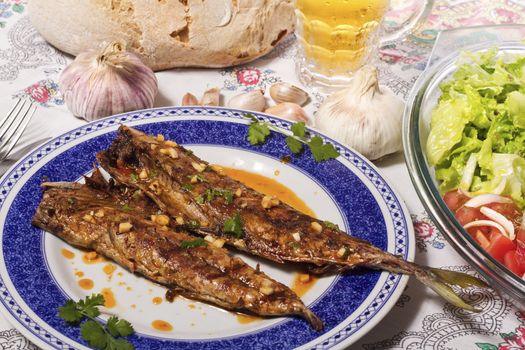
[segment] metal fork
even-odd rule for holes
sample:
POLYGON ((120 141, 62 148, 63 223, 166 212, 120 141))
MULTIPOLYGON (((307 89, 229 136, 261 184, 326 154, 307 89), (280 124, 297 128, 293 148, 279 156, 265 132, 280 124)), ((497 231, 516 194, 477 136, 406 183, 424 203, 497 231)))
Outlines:
POLYGON ((38 107, 28 99, 18 99, 7 115, 0 121, 0 162, 6 158, 19 140, 38 107))

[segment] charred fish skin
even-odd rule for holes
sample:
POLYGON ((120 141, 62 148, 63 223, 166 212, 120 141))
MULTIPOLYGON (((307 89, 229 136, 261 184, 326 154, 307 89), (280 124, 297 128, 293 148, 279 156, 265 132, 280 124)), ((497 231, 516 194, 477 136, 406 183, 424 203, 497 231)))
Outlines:
MULTIPOLYGON (((121 198, 121 193, 111 194, 85 185, 73 184, 53 188, 53 184, 47 184, 47 189, 33 219, 34 225, 52 233, 69 243, 78 247, 91 249, 113 260, 130 271, 139 273, 153 281, 177 290, 181 295, 217 305, 228 310, 246 311, 263 316, 273 316, 296 315, 304 318, 317 330, 323 329, 323 323, 304 305, 293 291, 259 271, 252 268, 237 257, 231 257, 226 250, 201 241, 202 245, 191 247, 184 246, 184 242, 194 242, 196 237, 186 233, 174 231, 122 209, 121 205, 115 202, 115 198, 121 198)), ((129 203, 137 207, 148 208, 139 201, 129 203)))
POLYGON ((167 140, 161 135, 154 137, 122 125, 116 138, 107 151, 99 152, 97 158, 102 167, 119 182, 142 191, 154 201, 164 211, 175 217, 189 229, 200 234, 223 240, 230 245, 258 256, 281 263, 285 261, 307 263, 313 266, 313 271, 339 270, 347 270, 359 266, 412 275, 456 306, 473 311, 480 311, 465 303, 449 285, 487 287, 484 282, 467 274, 428 268, 411 263, 384 251, 363 240, 353 237, 334 227, 304 214, 273 198, 269 198, 220 173, 206 162, 175 142, 167 140), (242 231, 232 232, 225 231, 225 224, 235 218, 242 224, 242 231), (150 174, 145 177, 139 174, 150 174))

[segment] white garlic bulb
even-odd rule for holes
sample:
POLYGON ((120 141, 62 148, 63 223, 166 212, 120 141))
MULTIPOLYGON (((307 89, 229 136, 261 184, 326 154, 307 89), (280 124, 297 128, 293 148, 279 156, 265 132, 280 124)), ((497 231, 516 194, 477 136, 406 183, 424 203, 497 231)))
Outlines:
POLYGON ((79 54, 71 64, 65 68, 60 77, 59 82, 60 89, 69 110, 76 116, 81 117, 89 121, 115 114, 152 107, 156 95, 158 91, 157 80, 153 71, 141 62, 137 56, 127 51, 121 43, 113 42, 101 52, 88 52, 79 54))
POLYGON ((376 160, 388 154, 396 152, 402 149, 402 123, 404 107, 404 102, 388 89, 379 85, 377 68, 369 66, 365 66, 356 72, 349 86, 331 95, 321 106, 316 115, 316 128, 344 144, 353 148, 371 160, 376 160))

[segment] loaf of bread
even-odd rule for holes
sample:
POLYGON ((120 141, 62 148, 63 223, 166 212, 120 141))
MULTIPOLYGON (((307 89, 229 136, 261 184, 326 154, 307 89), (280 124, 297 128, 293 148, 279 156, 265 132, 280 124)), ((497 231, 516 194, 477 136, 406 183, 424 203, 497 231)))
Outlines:
POLYGON ((161 70, 176 67, 223 67, 244 63, 255 59, 267 53, 282 39, 294 30, 295 20, 293 0, 29 0, 29 16, 34 26, 46 40, 57 48, 73 55, 92 49, 99 49, 103 43, 118 40, 126 43, 127 49, 139 55, 143 61, 154 70, 161 70))

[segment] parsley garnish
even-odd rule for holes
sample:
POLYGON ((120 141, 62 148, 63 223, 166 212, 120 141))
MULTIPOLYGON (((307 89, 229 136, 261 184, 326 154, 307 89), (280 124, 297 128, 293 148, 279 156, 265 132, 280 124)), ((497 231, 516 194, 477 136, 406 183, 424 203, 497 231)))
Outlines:
POLYGON ((289 243, 288 241, 288 245, 295 250, 298 250, 300 247, 299 243, 298 243, 294 241, 290 241, 289 243))
POLYGON ((134 174, 131 174, 130 177, 130 181, 134 183, 138 182, 139 178, 138 175, 134 174))
POLYGON ((198 239, 190 240, 185 240, 181 241, 180 247, 183 248, 191 248, 198 247, 206 245, 206 244, 205 240, 201 238, 196 238, 198 239))
POLYGON ((209 187, 206 191, 206 195, 205 199, 209 202, 213 201, 216 197, 220 197, 224 198, 225 204, 229 204, 233 202, 233 192, 230 190, 217 188, 209 189, 209 187))
POLYGON ((187 177, 190 179, 195 178, 200 182, 208 182, 206 178, 200 174, 195 174, 193 175, 188 175, 187 177))
POLYGON ((233 217, 228 219, 224 222, 224 226, 223 228, 224 232, 229 233, 234 235, 238 238, 241 238, 243 235, 243 222, 238 212, 233 217))
POLYGON ((180 187, 185 191, 189 191, 188 192, 192 190, 193 190, 194 186, 192 184, 186 183, 188 184, 184 184, 180 187))
POLYGON ((340 155, 333 145, 328 143, 324 143, 321 137, 315 135, 309 139, 305 124, 304 122, 293 123, 291 127, 292 135, 289 135, 278 128, 266 122, 260 121, 251 114, 248 113, 243 115, 252 120, 248 130, 248 140, 252 145, 256 145, 265 143, 267 138, 270 134, 270 131, 274 131, 282 134, 286 136, 286 143, 291 152, 296 155, 302 152, 304 144, 308 146, 315 160, 319 162, 337 158, 340 155))
POLYGON ((122 210, 127 212, 135 210, 131 207, 130 207, 128 203, 126 203, 122 206, 122 210))
POLYGON ((326 220, 323 222, 326 227, 330 229, 336 230, 340 230, 338 225, 326 220))
POLYGON ((195 197, 195 201, 199 204, 203 204, 205 201, 203 197, 204 196, 199 195, 195 197))
POLYGON ((133 334, 134 330, 131 324, 126 320, 113 316, 109 318, 105 326, 95 318, 101 314, 97 306, 104 306, 104 297, 100 294, 93 294, 92 296, 88 296, 84 299, 77 302, 69 299, 59 310, 59 316, 65 321, 73 325, 79 325, 85 318, 89 319, 80 325, 80 332, 83 339, 87 341, 91 347, 103 350, 131 350, 135 347, 125 339, 121 338, 133 334))

